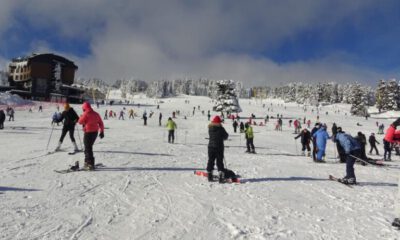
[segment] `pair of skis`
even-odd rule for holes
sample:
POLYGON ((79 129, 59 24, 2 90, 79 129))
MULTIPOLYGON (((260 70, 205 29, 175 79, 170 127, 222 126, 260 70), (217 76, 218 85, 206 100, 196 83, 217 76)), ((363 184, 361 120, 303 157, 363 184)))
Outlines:
MULTIPOLYGON (((85 171, 94 171, 92 170, 87 170, 83 168, 73 169, 72 170, 72 165, 71 168, 62 170, 54 170, 54 172, 62 174, 70 173, 74 172, 85 171)), ((101 163, 97 163, 96 165, 95 163, 95 169, 98 168, 106 167, 105 166, 105 165, 101 163)))

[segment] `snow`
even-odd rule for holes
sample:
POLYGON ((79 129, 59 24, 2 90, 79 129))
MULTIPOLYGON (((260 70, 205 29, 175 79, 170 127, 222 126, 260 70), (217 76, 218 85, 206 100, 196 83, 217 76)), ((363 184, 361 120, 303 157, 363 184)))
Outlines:
POLYGON ((0 92, 0 105, 19 106, 28 105, 32 105, 33 103, 32 101, 26 100, 15 94, 12 94, 4 92, 0 92))
MULTIPOLYGON (((67 155, 73 148, 68 136, 64 140, 63 151, 47 155, 45 149, 51 135, 50 149, 55 149, 60 135, 61 126, 56 126, 52 134, 51 119, 55 106, 40 112, 16 111, 15 122, 5 122, 5 129, 0 131, 0 192, 1 226, 0 239, 400 239, 399 231, 391 227, 391 222, 396 215, 394 211, 398 191, 399 157, 393 155, 393 160, 387 168, 355 165, 356 174, 359 185, 352 188, 327 180, 329 174, 340 177, 345 174, 345 165, 336 163, 332 142, 328 144, 326 164, 316 164, 308 157, 299 156, 300 144, 294 140, 293 129, 288 129, 289 117, 310 117, 314 124, 317 112, 311 113, 312 106, 308 106, 306 115, 302 106, 295 104, 277 105, 278 101, 240 100, 243 111, 240 115, 243 119, 253 113, 257 116, 264 117, 272 101, 274 111, 268 115, 282 114, 284 118, 283 132, 274 132, 275 118, 265 127, 254 126, 256 154, 245 154, 244 137, 238 133, 233 133, 230 119, 224 125, 230 136, 225 149, 226 166, 242 176, 243 184, 228 184, 208 183, 204 177, 195 176, 192 171, 204 169, 207 161, 207 116, 197 109, 198 104, 205 113, 212 108, 211 99, 204 97, 193 97, 165 98, 158 111, 155 104, 145 108, 155 112, 154 117, 148 119, 148 126, 144 127, 141 118, 120 120, 114 119, 105 120, 105 139, 97 139, 94 149, 97 163, 102 163, 106 166, 93 172, 81 172, 61 174, 52 171, 64 169, 78 161, 83 165, 83 154, 67 155), (163 123, 177 109, 182 110, 176 121, 178 126, 176 144, 166 144, 167 129, 158 126, 158 112, 163 112, 163 123), (194 105, 196 109, 195 116, 191 115, 194 105)), ((350 105, 322 106, 320 120, 330 127, 334 121, 346 131, 354 135, 360 130, 366 134, 377 131, 376 120, 389 126, 393 120, 353 117, 348 112, 350 105), (340 108, 339 115, 333 112, 340 108), (356 127, 357 122, 363 126, 356 127)), ((102 106, 97 110, 103 116, 105 109, 122 110, 122 106, 102 106)), ((134 103, 151 104, 157 100, 137 98, 134 103)), ((81 130, 74 133, 79 145, 83 135, 81 130)), ((145 109, 134 106, 135 111, 140 116, 145 109)), ((76 110, 81 113, 80 105, 73 105, 76 110)), ((381 141, 382 135, 378 135, 377 141, 381 141)), ((383 153, 381 144, 378 149, 383 153)))

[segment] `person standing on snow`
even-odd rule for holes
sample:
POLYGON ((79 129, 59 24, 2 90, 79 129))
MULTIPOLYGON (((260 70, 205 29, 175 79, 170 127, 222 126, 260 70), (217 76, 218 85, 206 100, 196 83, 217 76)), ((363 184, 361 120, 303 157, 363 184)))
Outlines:
POLYGON ((159 126, 163 125, 162 124, 162 116, 163 118, 161 111, 159 114, 159 126))
POLYGON ((374 132, 373 134, 372 132, 369 138, 369 142, 371 147, 369 153, 372 154, 372 151, 375 150, 377 156, 378 155, 379 155, 378 149, 377 148, 376 143, 379 144, 381 144, 376 140, 374 132))
POLYGON ((79 124, 83 125, 84 136, 83 139, 85 149, 84 151, 85 155, 85 159, 84 170, 95 170, 95 159, 93 153, 93 146, 98 135, 99 130, 100 132, 99 137, 102 139, 104 136, 104 125, 102 120, 99 114, 93 110, 89 102, 84 102, 82 106, 83 112, 78 121, 79 124))
POLYGON ((55 151, 59 151, 65 137, 68 132, 72 143, 74 147, 74 152, 78 152, 79 150, 74 137, 75 126, 79 118, 77 114, 71 106, 67 103, 65 103, 64 107, 64 111, 62 112, 60 117, 54 120, 57 124, 63 121, 64 121, 63 126, 61 137, 60 137, 58 145, 55 150, 55 151))
POLYGON ((123 121, 124 119, 124 115, 125 113, 122 109, 119 114, 119 118, 118 118, 120 121, 121 117, 123 121))
POLYGON ((318 131, 313 134, 313 138, 317 139, 316 140, 316 145, 317 149, 316 158, 315 162, 320 162, 320 163, 324 162, 323 159, 324 155, 325 157, 326 144, 328 139, 330 138, 326 130, 327 128, 328 127, 324 124, 318 131))
POLYGON ((221 123, 221 119, 219 116, 215 116, 211 122, 208 126, 209 137, 208 152, 208 161, 207 165, 208 181, 213 181, 213 169, 214 171, 215 159, 219 175, 220 181, 223 181, 224 177, 224 171, 225 169, 223 159, 224 161, 224 140, 227 140, 229 135, 224 128, 221 123))
POLYGON ((15 112, 13 108, 10 107, 8 112, 9 118, 8 122, 9 121, 11 121, 11 118, 13 122, 14 120, 14 116, 15 112))
POLYGON ((313 160, 316 161, 317 146, 316 145, 316 137, 315 139, 314 135, 320 128, 320 124, 318 123, 316 123, 314 127, 311 131, 312 141, 313 148, 312 153, 313 160))
POLYGON ((6 118, 6 116, 4 110, 0 110, 0 129, 3 129, 4 127, 4 122, 6 118))
POLYGON ((246 147, 247 147, 246 153, 255 153, 255 148, 253 143, 254 137, 253 129, 248 122, 247 124, 246 122, 245 127, 245 128, 246 147))
POLYGON ((293 139, 299 139, 297 138, 301 137, 302 151, 302 155, 305 155, 305 151, 307 148, 307 156, 310 156, 310 152, 311 150, 310 146, 311 134, 305 127, 302 132, 297 136, 293 139))
POLYGON ((233 124, 232 124, 234 131, 235 134, 237 131, 238 124, 237 120, 234 120, 233 124))
POLYGON ((354 164, 356 160, 356 159, 361 157, 361 145, 356 139, 340 130, 340 131, 337 132, 335 140, 339 143, 344 150, 345 154, 346 162, 346 176, 343 178, 338 180, 341 182, 347 184, 356 184, 356 177, 354 171, 354 164))
POLYGON ((359 141, 361 147, 360 151, 361 149, 361 159, 366 160, 367 160, 367 158, 365 148, 367 143, 366 141, 366 137, 362 132, 358 132, 357 135, 358 136, 354 138, 358 141, 359 141))
POLYGON ((240 122, 240 126, 239 124, 240 129, 240 133, 244 133, 244 129, 245 129, 243 122, 240 122))
POLYGON ((142 118, 144 122, 144 126, 148 125, 147 124, 147 114, 146 110, 143 114, 142 118))
POLYGON ((174 143, 175 136, 174 135, 175 130, 177 127, 176 123, 173 121, 171 117, 169 117, 166 125, 168 132, 168 143, 174 143))

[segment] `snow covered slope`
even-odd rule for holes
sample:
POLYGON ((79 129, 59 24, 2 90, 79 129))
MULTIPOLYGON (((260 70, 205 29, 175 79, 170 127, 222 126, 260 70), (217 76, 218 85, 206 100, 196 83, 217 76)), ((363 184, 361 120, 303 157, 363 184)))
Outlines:
MULTIPOLYGON (((67 135, 62 146, 65 151, 47 155, 45 149, 50 136, 50 148, 54 150, 61 132, 61 126, 55 128, 51 136, 51 117, 55 109, 47 109, 42 113, 16 112, 15 122, 5 122, 5 130, 0 130, 0 239, 372 239, 400 239, 399 231, 390 226, 394 216, 394 204, 397 200, 397 181, 400 166, 398 156, 393 156, 393 161, 388 168, 355 165, 359 185, 352 188, 327 180, 330 173, 341 178, 345 172, 345 165, 337 163, 332 142, 328 144, 326 164, 314 164, 310 158, 300 156, 300 144, 294 140, 293 129, 288 128, 289 117, 310 118, 315 123, 317 111, 304 113, 302 107, 295 104, 278 105, 278 101, 268 102, 241 100, 242 118, 253 113, 258 117, 268 115, 284 114, 284 127, 282 132, 274 131, 275 120, 262 127, 254 126, 256 155, 245 154, 244 136, 233 132, 230 119, 224 125, 230 135, 225 147, 225 161, 227 166, 242 176, 243 184, 228 184, 208 183, 204 177, 195 176, 192 171, 205 168, 207 157, 207 112, 212 106, 211 100, 204 97, 181 97, 171 99, 164 99, 158 111, 153 99, 135 99, 145 107, 134 108, 140 117, 144 110, 156 112, 148 121, 148 126, 144 127, 141 118, 120 120, 114 119, 105 120, 105 138, 96 142, 94 149, 97 163, 102 163, 106 166, 93 172, 55 173, 54 169, 65 169, 76 161, 83 165, 83 153, 68 156, 73 147, 67 135), (163 124, 175 109, 182 112, 176 120, 178 126, 176 144, 166 143, 167 132, 165 128, 158 126, 158 112, 163 112, 163 124), (199 106, 206 111, 204 117, 198 109, 192 117, 193 108, 199 106), (273 112, 267 112, 268 108, 273 108, 273 112)), ((330 126, 334 121, 347 132, 354 134, 361 130, 368 136, 370 132, 377 132, 376 119, 367 120, 344 115, 349 106, 325 106, 321 111, 320 120, 330 126), (357 128, 357 122, 363 126, 357 128), (334 113, 339 108, 341 113, 334 113)), ((79 130, 75 134, 78 144, 83 134, 79 130)), ((97 110, 102 115, 109 106, 102 106, 97 110)), ((123 106, 112 106, 113 111, 119 112, 123 106)), ((387 126, 393 121, 378 119, 387 126)), ((81 114, 80 105, 73 107, 81 114)))

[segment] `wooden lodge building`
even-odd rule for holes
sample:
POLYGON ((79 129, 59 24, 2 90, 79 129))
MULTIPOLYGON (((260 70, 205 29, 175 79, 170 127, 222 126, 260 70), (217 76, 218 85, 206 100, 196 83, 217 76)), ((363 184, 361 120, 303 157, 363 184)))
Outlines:
POLYGON ((75 72, 78 68, 73 62, 61 56, 48 53, 46 54, 34 54, 30 56, 22 58, 17 58, 13 59, 8 68, 8 80, 11 90, 8 90, 13 94, 17 94, 24 98, 36 100, 58 102, 64 102, 81 103, 84 91, 79 88, 70 86, 74 83, 75 72))

